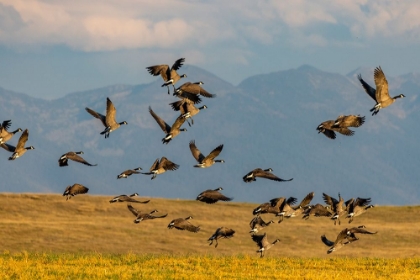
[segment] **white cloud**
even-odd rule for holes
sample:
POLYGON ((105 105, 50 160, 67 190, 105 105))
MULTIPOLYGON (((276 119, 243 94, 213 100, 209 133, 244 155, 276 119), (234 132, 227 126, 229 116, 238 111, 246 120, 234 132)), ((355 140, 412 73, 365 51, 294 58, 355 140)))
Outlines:
MULTIPOLYGON (((294 46, 301 45, 326 46, 331 43, 337 44, 334 34, 326 35, 322 33, 323 24, 334 26, 339 25, 347 28, 351 36, 362 37, 368 40, 387 39, 397 37, 413 44, 420 44, 420 2, 413 0, 402 1, 356 0, 331 1, 323 0, 269 1, 231 1, 227 2, 219 0, 209 3, 176 0, 172 1, 98 0, 87 1, 77 0, 72 1, 30 0, 0 0, 0 15, 4 15, 0 21, 0 44, 12 46, 31 46, 63 44, 77 50, 88 51, 110 51, 122 49, 157 48, 165 49, 200 48, 214 45, 221 42, 235 48, 247 46, 248 42, 260 44, 272 44, 275 38, 286 38, 280 42, 294 46), (317 24, 322 24, 318 31, 317 24)), ((350 45, 352 40, 348 39, 350 45)))

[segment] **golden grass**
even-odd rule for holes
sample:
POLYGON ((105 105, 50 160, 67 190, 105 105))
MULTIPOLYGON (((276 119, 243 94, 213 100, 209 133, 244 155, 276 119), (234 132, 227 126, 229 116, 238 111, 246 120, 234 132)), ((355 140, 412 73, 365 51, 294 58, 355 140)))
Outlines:
POLYGON ((130 254, 115 255, 103 254, 30 254, 25 252, 13 255, 6 253, 0 255, 0 279, 143 279, 398 279, 420 279, 420 258, 401 258, 395 259, 373 258, 292 258, 282 257, 278 258, 270 257, 261 259, 250 256, 241 255, 221 257, 222 256, 193 255, 179 256, 163 254, 158 256, 145 254, 140 255, 130 254))
MULTIPOLYGON (((196 201, 151 198, 151 202, 147 204, 139 204, 134 206, 145 211, 160 210, 158 214, 169 213, 167 218, 144 221, 139 224, 132 223, 135 217, 128 211, 125 203, 117 203, 111 204, 107 201, 113 197, 83 195, 75 196, 67 202, 62 195, 22 194, 0 194, 0 237, 2 249, 12 253, 26 251, 30 253, 89 253, 93 252, 115 254, 170 254, 181 255, 190 254, 220 256, 244 255, 258 258, 257 247, 251 239, 249 232, 249 222, 252 218, 252 210, 259 205, 247 203, 220 203, 209 205, 196 201), (201 226, 201 231, 197 233, 166 229, 171 219, 193 215, 192 223, 201 226), (218 248, 208 245, 207 240, 220 225, 232 228, 237 232, 232 239, 220 240, 218 248)), ((351 226, 364 225, 370 230, 379 232, 375 235, 361 235, 359 241, 349 245, 330 255, 325 254, 328 248, 319 240, 322 234, 334 240, 338 232, 349 224, 343 218, 342 225, 334 226, 332 221, 326 218, 318 218, 312 217, 306 221, 299 218, 293 218, 269 226, 266 230, 269 240, 280 238, 280 242, 266 253, 266 257, 298 257, 317 258, 354 257, 399 258, 420 256, 420 206, 388 207, 374 207, 363 215, 355 218, 351 226)), ((262 215, 265 220, 275 218, 271 215, 262 215)))

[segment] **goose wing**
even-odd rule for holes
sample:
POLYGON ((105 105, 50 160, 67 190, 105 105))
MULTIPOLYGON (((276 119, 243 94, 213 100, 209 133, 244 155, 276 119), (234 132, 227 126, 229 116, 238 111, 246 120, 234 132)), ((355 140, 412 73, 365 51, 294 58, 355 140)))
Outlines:
POLYGON ((386 100, 390 99, 389 93, 388 90, 388 83, 384 74, 380 66, 374 69, 374 78, 376 86, 376 99, 378 103, 382 102, 386 100))
POLYGON ((147 67, 146 68, 151 75, 156 76, 160 75, 163 79, 165 81, 169 80, 170 72, 169 65, 156 65, 147 67))
POLYGON ((157 169, 159 165, 159 159, 158 157, 152 165, 149 171, 157 170, 157 169))
POLYGON ((16 147, 7 143, 4 143, 0 145, 1 147, 7 151, 12 152, 12 153, 15 152, 16 148, 16 147))
POLYGON ((290 181, 294 179, 292 178, 287 180, 279 178, 279 177, 270 172, 261 169, 257 169, 253 172, 255 177, 258 177, 267 179, 277 181, 290 181))
POLYGON ((358 197, 354 203, 356 205, 361 206, 365 206, 369 204, 370 202, 371 204, 371 198, 362 198, 358 197))
POLYGON ((273 207, 279 207, 283 204, 285 203, 286 199, 285 197, 278 197, 280 198, 275 198, 270 200, 270 205, 273 207))
POLYGON ((332 126, 333 128, 342 127, 358 127, 362 125, 365 121, 365 117, 364 116, 362 117, 359 115, 350 115, 348 116, 340 115, 335 121, 334 125, 332 126))
POLYGON ((196 146, 194 140, 191 140, 189 144, 190 149, 193 156, 196 160, 197 162, 201 163, 204 159, 205 158, 204 156, 196 146))
POLYGON ((336 139, 336 135, 334 131, 327 129, 323 129, 322 132, 325 136, 331 139, 336 139))
POLYGON ((101 120, 101 121, 106 128, 107 126, 106 121, 106 117, 103 115, 87 107, 86 106, 85 110, 94 117, 100 120, 101 120))
POLYGON ((320 204, 317 204, 311 208, 310 207, 309 214, 310 215, 312 214, 317 217, 324 216, 328 217, 332 216, 332 213, 327 208, 320 204))
POLYGON ((223 148, 223 144, 221 145, 220 145, 213 150, 208 156, 206 156, 204 160, 209 159, 213 159, 219 155, 223 148))
POLYGON ((17 144, 16 149, 17 150, 24 149, 24 146, 26 142, 28 139, 29 134, 28 129, 25 129, 21 136, 20 137, 17 144))
POLYGON ((200 99, 198 95, 192 94, 188 92, 182 91, 183 90, 176 92, 176 94, 179 98, 186 99, 195 104, 197 104, 201 103, 202 100, 200 99))
POLYGON ((218 191, 212 190, 208 190, 203 192, 197 197, 197 200, 202 201, 209 204, 215 203, 220 200, 225 201, 230 201, 233 199, 228 197, 227 197, 222 194, 218 191))
POLYGON ((267 233, 262 234, 264 235, 253 235, 251 236, 253 241, 257 243, 257 245, 261 248, 263 248, 269 244, 267 237, 267 233))
POLYGON ((179 165, 172 162, 165 157, 162 157, 159 164, 159 168, 161 167, 165 169, 166 170, 171 170, 171 171, 175 170, 179 168, 179 165))
POLYGON ((171 128, 168 124, 153 111, 149 105, 149 111, 152 116, 164 132, 168 134, 170 132, 171 128))
POLYGON ((334 245, 334 242, 328 239, 327 238, 325 235, 322 235, 321 238, 321 240, 325 245, 330 247, 334 245))
POLYGON ((145 218, 150 219, 163 218, 167 217, 168 214, 160 215, 162 216, 157 216, 150 214, 145 214, 145 217, 142 219, 147 219, 145 218))
POLYGON ((82 194, 87 193, 89 189, 86 187, 80 184, 74 184, 71 188, 71 193, 75 195, 78 194, 82 194))
POLYGON ((182 91, 194 95, 201 95, 210 98, 212 98, 216 96, 215 94, 212 94, 208 92, 199 85, 201 84, 188 82, 186 83, 184 83, 181 87, 182 91))
POLYGON ((171 69, 173 70, 177 70, 175 71, 179 70, 179 69, 183 64, 185 62, 185 58, 181 58, 177 60, 176 60, 172 66, 171 69))
POLYGON ((300 203, 297 207, 298 208, 303 208, 307 207, 312 200, 314 196, 314 192, 310 192, 310 193, 305 196, 305 197, 300 203))
POLYGON ((377 102, 376 95, 376 90, 373 88, 362 79, 361 74, 359 74, 358 77, 359 81, 361 82, 362 86, 368 95, 376 102, 377 102))
MULTIPOLYGON (((324 202, 331 206, 331 208, 332 208, 336 209, 335 208, 338 203, 338 200, 324 193, 323 194, 323 198, 324 202)), ((334 209, 333 211, 335 211, 334 209)))
MULTIPOLYGON (((187 99, 183 99, 175 102, 173 102, 169 104, 175 112, 176 111, 180 111, 182 107, 182 106, 187 99)), ((182 111, 181 113, 183 113, 182 111)))
POLYGON ((112 126, 116 124, 116 109, 115 107, 109 98, 107 98, 107 102, 106 117, 106 122, 107 126, 112 126))
POLYGON ((255 217, 251 220, 249 224, 251 229, 252 229, 257 225, 259 225, 264 227, 268 225, 268 223, 266 223, 260 216, 256 216, 258 217, 255 217))
POLYGON ((0 132, 3 132, 1 131, 6 130, 10 128, 11 124, 11 120, 7 120, 3 121, 0 127, 0 132))
POLYGON ((198 84, 199 90, 199 94, 203 96, 208 98, 212 98, 216 97, 216 94, 212 94, 208 92, 200 86, 198 84))
POLYGON ((141 203, 145 204, 149 202, 150 202, 150 200, 142 201, 140 201, 128 196, 125 196, 123 200, 126 202, 135 203, 141 203))
POLYGON ((340 133, 341 134, 348 136, 350 136, 354 135, 354 131, 351 130, 346 127, 342 127, 338 128, 334 128, 332 129, 340 133))
POLYGON ((138 217, 141 212, 142 211, 139 211, 135 208, 129 204, 128 203, 127 207, 130 212, 135 216, 138 217))
POLYGON ((226 227, 222 227, 220 228, 216 231, 217 235, 221 236, 219 237, 229 238, 233 236, 235 232, 234 230, 226 227))
POLYGON ((192 225, 188 220, 181 220, 176 227, 181 230, 186 230, 191 232, 195 232, 195 233, 199 231, 200 229, 200 227, 192 225))
POLYGON ((360 226, 358 227, 354 227, 348 230, 352 233, 370 234, 375 234, 378 232, 372 232, 365 229, 364 230, 364 226, 360 226))
POLYGON ((85 160, 80 156, 73 152, 68 152, 70 153, 65 154, 61 157, 60 157, 59 161, 59 165, 62 166, 66 166, 68 161, 68 159, 81 163, 82 163, 89 166, 97 166, 97 164, 91 165, 93 164, 91 164, 85 160))

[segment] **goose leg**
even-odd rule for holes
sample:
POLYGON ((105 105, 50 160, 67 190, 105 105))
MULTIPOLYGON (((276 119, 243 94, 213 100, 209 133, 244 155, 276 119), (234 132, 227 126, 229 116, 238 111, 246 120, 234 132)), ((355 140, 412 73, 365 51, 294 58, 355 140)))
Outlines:
POLYGON ((191 126, 191 125, 188 119, 189 118, 185 118, 185 119, 187 122, 189 126, 190 128, 191 126))

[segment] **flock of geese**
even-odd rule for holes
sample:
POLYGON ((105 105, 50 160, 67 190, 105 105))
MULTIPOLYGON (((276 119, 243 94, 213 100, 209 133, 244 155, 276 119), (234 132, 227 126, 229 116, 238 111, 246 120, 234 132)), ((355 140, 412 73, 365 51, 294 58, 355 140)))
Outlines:
MULTIPOLYGON (((326 206, 319 204, 313 205, 309 204, 315 195, 311 191, 297 206, 295 197, 278 197, 262 204, 253 210, 254 217, 249 223, 252 240, 259 246, 258 252, 262 258, 265 252, 281 240, 276 238, 272 243, 268 241, 267 233, 258 234, 275 221, 271 220, 267 222, 262 219, 261 214, 271 214, 279 218, 278 223, 290 218, 300 216, 306 220, 311 216, 328 218, 341 225, 340 218, 348 218, 350 223, 358 216, 364 213, 372 207, 370 198, 352 198, 346 201, 339 194, 338 199, 332 197, 324 193, 323 196, 326 206)), ((168 124, 149 107, 149 112, 165 134, 161 143, 168 144, 181 132, 187 130, 181 126, 187 121, 190 128, 194 123, 193 116, 197 115, 200 111, 208 107, 204 106, 197 108, 195 105, 201 102, 201 96, 213 99, 216 95, 208 92, 202 88, 203 82, 187 82, 175 89, 175 85, 180 79, 188 77, 184 74, 180 76, 177 72, 186 60, 180 57, 172 66, 166 65, 154 65, 146 68, 151 75, 161 76, 164 82, 161 87, 166 86, 170 95, 170 86, 173 86, 173 95, 181 100, 170 103, 171 109, 181 112, 172 125, 168 124)), ((382 109, 387 107, 394 103, 396 99, 406 97, 402 94, 391 98, 388 91, 388 83, 381 68, 377 67, 374 72, 375 89, 368 85, 359 74, 358 79, 367 93, 377 104, 370 110, 374 116, 382 109)), ((322 133, 330 139, 336 139, 335 131, 348 137, 355 133, 347 127, 360 127, 365 121, 365 117, 358 115, 341 116, 336 119, 323 122, 317 127, 318 133, 322 133)), ((5 120, 0 127, 0 146, 12 153, 8 160, 14 160, 24 155, 27 150, 35 149, 31 146, 25 147, 29 134, 28 128, 24 130, 15 147, 8 143, 16 133, 21 132, 21 128, 8 132, 12 120, 5 120)), ((355 234, 373 234, 377 233, 366 230, 364 226, 346 228, 341 230, 334 241, 327 239, 325 235, 321 236, 322 242, 329 247, 327 253, 331 253, 343 247, 358 240, 355 234)), ((168 214, 156 215, 157 209, 146 213, 137 209, 131 204, 147 204, 150 200, 141 201, 135 198, 139 194, 135 193, 130 195, 118 195, 108 202, 113 203, 119 202, 127 203, 127 208, 135 217, 134 223, 139 223, 146 220, 167 217, 168 214)), ((123 125, 127 125, 126 121, 116 122, 116 108, 108 97, 105 116, 89 108, 85 108, 88 113, 102 122, 104 129, 100 134, 107 138, 116 130, 123 125)), ((127 178, 134 174, 152 175, 151 179, 167 171, 175 171, 180 166, 164 157, 155 160, 148 172, 141 172, 142 167, 126 170, 118 175, 116 179, 127 178)), ((217 163, 224 163, 224 159, 216 159, 223 150, 223 144, 216 147, 209 154, 205 155, 197 148, 195 141, 191 140, 189 145, 192 155, 197 162, 195 168, 208 168, 217 163)), ((256 181, 257 177, 285 183, 294 179, 283 179, 275 175, 271 168, 266 169, 256 168, 243 176, 243 181, 249 183, 256 181)), ((209 204, 213 204, 219 201, 229 201, 233 199, 221 194, 222 187, 212 190, 206 190, 199 194, 195 200, 209 204)), ((173 219, 168 225, 169 230, 173 228, 197 233, 201 227, 193 225, 190 221, 193 217, 189 216, 173 219)), ((68 166, 69 160, 91 166, 95 166, 81 157, 83 151, 75 152, 71 151, 64 154, 57 160, 60 167, 68 166)), ((210 246, 214 243, 217 248, 219 239, 233 237, 235 230, 227 227, 219 227, 208 240, 210 246)), ((66 188, 63 194, 67 200, 76 195, 87 193, 89 189, 81 184, 75 184, 66 188)))
MULTIPOLYGON (((399 98, 404 98, 405 96, 403 93, 393 97, 390 97, 388 89, 388 83, 384 74, 380 66, 374 69, 374 80, 376 89, 373 88, 362 79, 361 74, 357 75, 359 80, 367 94, 376 102, 375 106, 369 111, 372 112, 372 116, 376 115, 379 111, 379 110, 387 107, 391 105, 399 98)), ((365 121, 365 117, 361 117, 358 115, 351 115, 347 116, 341 115, 335 120, 328 120, 323 122, 317 127, 318 133, 322 133, 326 136, 331 139, 337 138, 335 132, 348 136, 352 136, 355 132, 347 128, 350 127, 358 127, 362 125, 365 121)))

